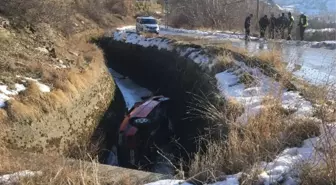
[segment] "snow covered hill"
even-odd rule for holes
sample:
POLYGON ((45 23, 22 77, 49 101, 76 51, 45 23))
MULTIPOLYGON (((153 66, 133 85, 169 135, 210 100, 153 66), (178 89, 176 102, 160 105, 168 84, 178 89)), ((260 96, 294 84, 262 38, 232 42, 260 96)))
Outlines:
POLYGON ((336 11, 336 1, 334 0, 273 0, 275 3, 279 5, 286 10, 290 9, 294 9, 300 12, 303 12, 308 15, 313 15, 329 13, 335 13, 336 11))

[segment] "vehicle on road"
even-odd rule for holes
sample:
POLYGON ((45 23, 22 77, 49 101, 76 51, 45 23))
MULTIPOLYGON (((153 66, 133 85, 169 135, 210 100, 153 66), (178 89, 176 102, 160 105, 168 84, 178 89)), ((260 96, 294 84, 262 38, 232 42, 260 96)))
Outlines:
POLYGON ((159 34, 159 30, 160 30, 158 22, 154 17, 149 16, 146 16, 142 17, 137 17, 136 20, 136 31, 139 35, 142 32, 150 33, 154 33, 159 34))
POLYGON ((168 143, 173 133, 173 126, 168 113, 169 98, 162 96, 154 96, 142 102, 136 103, 125 117, 120 126, 118 132, 117 151, 118 161, 120 166, 128 168, 141 169, 149 168, 154 163, 157 156, 157 150, 168 143))

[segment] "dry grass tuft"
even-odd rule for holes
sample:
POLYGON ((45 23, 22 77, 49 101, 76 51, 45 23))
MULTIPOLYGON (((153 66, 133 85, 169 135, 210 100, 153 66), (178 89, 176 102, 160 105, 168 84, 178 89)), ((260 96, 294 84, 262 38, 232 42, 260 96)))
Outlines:
POLYGON ((298 147, 302 146, 304 140, 314 137, 316 137, 320 135, 320 127, 319 123, 314 120, 308 119, 295 119, 289 121, 293 122, 287 126, 284 131, 284 136, 286 144, 289 147, 298 147))
POLYGON ((316 149, 319 153, 319 157, 321 157, 322 161, 311 161, 303 164, 303 165, 297 167, 299 168, 301 172, 299 175, 300 180, 301 180, 300 184, 305 185, 315 184, 319 184, 334 185, 336 181, 336 145, 335 147, 336 140, 335 135, 328 130, 328 127, 323 125, 324 135, 324 149, 318 148, 318 146, 315 146, 315 151, 316 149))
POLYGON ((16 100, 11 100, 7 102, 7 104, 6 111, 10 119, 14 120, 15 121, 31 120, 34 120, 37 116, 37 111, 34 110, 35 108, 20 102, 16 100))
POLYGON ((283 69, 284 65, 283 66, 283 61, 281 51, 277 50, 272 50, 270 51, 262 51, 258 53, 255 57, 260 60, 260 61, 265 62, 270 65, 278 69, 283 69))
POLYGON ((252 86, 255 81, 254 77, 249 73, 247 72, 245 72, 239 76, 239 83, 242 83, 248 87, 252 87, 252 86))
MULTIPOLYGON (((231 123, 228 127, 228 134, 219 139, 202 138, 207 141, 206 151, 201 151, 196 155, 194 160, 191 165, 190 175, 197 181, 205 182, 216 181, 222 174, 234 174, 243 171, 248 171, 249 176, 242 180, 247 184, 252 182, 257 182, 256 176, 253 176, 252 171, 247 170, 254 169, 254 165, 260 162, 273 160, 277 155, 287 147, 299 146, 303 140, 319 135, 319 124, 313 121, 305 120, 293 120, 289 111, 283 109, 279 100, 269 98, 263 102, 264 107, 258 115, 249 118, 247 124, 235 123, 231 117, 229 122, 226 117, 221 119, 227 123, 231 123)), ((228 112, 236 112, 237 105, 227 109, 208 109, 211 113, 210 115, 227 115, 228 112), (225 111, 221 112, 213 113, 215 111, 225 111)))
MULTIPOLYGON (((336 175, 334 171, 326 166, 320 166, 322 165, 315 166, 307 164, 302 167, 299 168, 301 169, 300 178, 301 180, 300 185, 334 185, 336 181, 336 175)), ((334 165, 336 166, 336 162, 334 165)))
POLYGON ((9 41, 11 36, 10 34, 11 33, 6 30, 7 29, 0 28, 0 42, 4 42, 9 41))
POLYGON ((234 66, 233 60, 234 62, 234 60, 231 53, 225 52, 223 54, 219 55, 216 56, 215 61, 217 61, 217 62, 214 67, 215 71, 215 73, 221 72, 226 70, 234 66))

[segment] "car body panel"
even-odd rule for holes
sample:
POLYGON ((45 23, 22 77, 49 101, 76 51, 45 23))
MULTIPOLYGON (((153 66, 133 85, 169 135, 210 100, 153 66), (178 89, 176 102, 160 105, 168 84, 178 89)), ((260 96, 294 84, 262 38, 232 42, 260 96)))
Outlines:
POLYGON ((152 98, 137 106, 126 116, 121 125, 119 131, 125 131, 125 128, 126 130, 128 124, 130 124, 129 122, 131 118, 143 118, 147 117, 156 106, 161 102, 153 100, 154 97, 152 98))
POLYGON ((161 120, 165 118, 161 116, 166 114, 166 105, 161 103, 170 99, 163 96, 155 96, 149 98, 141 103, 136 103, 133 107, 125 117, 121 124, 119 128, 118 139, 118 156, 120 163, 123 167, 134 167, 148 155, 153 154, 153 149, 155 141, 157 137, 165 137, 164 134, 157 132, 160 129, 164 130, 163 133, 168 133, 168 126, 164 126, 166 122, 161 120), (148 124, 145 122, 144 126, 137 126, 133 123, 135 119, 140 119, 142 118, 146 118, 149 120, 148 124))

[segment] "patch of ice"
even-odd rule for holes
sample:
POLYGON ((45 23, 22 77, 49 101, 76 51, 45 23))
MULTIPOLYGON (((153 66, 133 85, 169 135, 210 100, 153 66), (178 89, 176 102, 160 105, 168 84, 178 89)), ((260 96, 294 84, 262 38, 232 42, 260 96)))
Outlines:
POLYGON ((15 184, 19 183, 20 179, 30 177, 37 176, 41 176, 42 174, 42 172, 40 171, 36 171, 24 170, 26 171, 15 172, 17 173, 8 174, 0 176, 0 184, 15 184))

